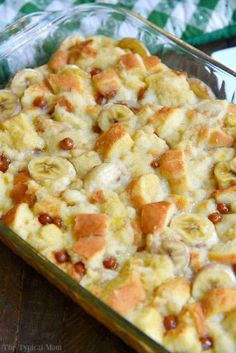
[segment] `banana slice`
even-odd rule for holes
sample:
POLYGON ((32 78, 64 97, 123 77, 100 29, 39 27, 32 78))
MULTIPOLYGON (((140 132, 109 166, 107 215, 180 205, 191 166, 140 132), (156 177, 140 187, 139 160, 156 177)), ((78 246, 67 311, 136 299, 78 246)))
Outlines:
POLYGON ((209 251, 208 256, 210 260, 225 264, 235 264, 236 262, 236 239, 234 239, 223 243, 219 243, 217 244, 209 251))
POLYGON ((20 97, 21 96, 22 96, 26 88, 28 88, 30 85, 38 83, 42 81, 43 80, 43 76, 40 72, 33 69, 24 69, 16 73, 16 74, 13 78, 10 87, 14 94, 15 94, 20 97))
POLYGON ((236 159, 233 159, 230 163, 226 162, 221 162, 217 163, 214 169, 214 173, 218 183, 221 188, 227 188, 231 186, 236 185, 236 159))
POLYGON ((137 39, 133 38, 122 38, 117 44, 117 46, 123 49, 130 49, 132 52, 137 53, 142 57, 144 57, 150 54, 146 47, 137 39))
POLYGON ((112 125, 116 123, 121 123, 126 129, 128 133, 132 135, 135 129, 136 122, 136 118, 134 114, 129 108, 124 105, 120 104, 116 104, 112 105, 108 104, 103 107, 103 108, 101 112, 98 117, 98 124, 102 131, 105 131, 109 130, 112 125))
POLYGON ((182 239, 187 245, 194 246, 201 246, 210 247, 217 242, 217 235, 213 224, 206 216, 198 214, 182 214, 175 216, 172 220, 170 227, 176 231, 180 235, 182 239))
POLYGON ((200 271, 198 272, 193 281, 192 290, 192 295, 198 302, 202 297, 213 289, 222 287, 223 288, 227 288, 236 287, 236 278, 233 271, 230 267, 224 265, 216 264, 210 264, 205 267, 200 271))
POLYGON ((90 78, 90 76, 86 71, 81 69, 81 68, 76 65, 66 65, 65 67, 60 70, 60 73, 66 74, 69 73, 69 74, 71 73, 78 76, 83 78, 88 79, 90 78))
POLYGON ((188 80, 191 90, 199 97, 205 99, 209 99, 207 98, 213 99, 216 97, 211 89, 211 88, 202 81, 196 78, 189 78, 188 80))
POLYGON ((9 90, 7 89, 2 89, 4 90, 0 90, 0 120, 5 120, 8 118, 18 114, 20 112, 21 108, 19 101, 17 96, 9 90))
POLYGON ((76 172, 72 164, 67 160, 63 158, 59 157, 51 157, 46 156, 42 157, 38 157, 34 158, 29 162, 28 167, 29 172, 33 179, 38 181, 45 182, 55 181, 59 179, 64 178, 68 180, 68 181, 72 181, 76 176, 76 172))
POLYGON ((161 254, 165 254, 169 255, 173 262, 177 271, 184 270, 188 265, 190 261, 190 256, 188 247, 180 240, 177 238, 178 234, 172 229, 166 226, 166 229, 160 234, 160 238, 152 234, 148 234, 146 241, 146 249, 152 254, 158 253, 161 254))
POLYGON ((172 237, 164 237, 161 243, 161 249, 162 251, 170 256, 174 264, 177 271, 183 270, 188 266, 190 259, 189 251, 187 247, 182 241, 175 239, 172 237))

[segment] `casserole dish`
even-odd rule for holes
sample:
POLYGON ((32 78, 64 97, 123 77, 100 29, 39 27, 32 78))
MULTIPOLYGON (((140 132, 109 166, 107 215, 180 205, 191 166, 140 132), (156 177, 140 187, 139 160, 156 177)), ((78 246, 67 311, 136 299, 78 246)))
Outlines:
MULTIPOLYGON (((202 54, 197 55, 197 51, 183 44, 177 39, 171 40, 171 36, 163 32, 135 17, 120 10, 105 6, 86 5, 81 6, 66 13, 38 14, 33 17, 27 17, 20 21, 19 27, 24 26, 24 30, 20 30, 15 34, 17 26, 13 25, 2 34, 1 58, 1 80, 2 84, 7 82, 11 74, 22 68, 44 64, 60 42, 69 34, 75 33, 85 36, 96 34, 108 35, 117 38, 129 35, 141 39, 152 53, 161 57, 163 62, 176 70, 185 70, 189 75, 197 77, 208 84, 218 98, 226 98, 233 103, 235 99, 234 84, 235 74, 228 69, 223 70, 223 65, 218 67, 212 62, 207 62, 207 57, 202 54)), ((1 223, 1 239, 10 247, 82 306, 90 313, 113 330, 140 352, 167 352, 164 349, 118 315, 76 283, 42 257, 10 230, 1 223)))

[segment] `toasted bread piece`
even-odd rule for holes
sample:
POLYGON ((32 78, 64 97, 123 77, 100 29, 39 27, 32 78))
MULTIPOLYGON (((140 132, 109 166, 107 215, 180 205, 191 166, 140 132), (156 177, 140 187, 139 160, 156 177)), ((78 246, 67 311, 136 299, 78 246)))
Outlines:
POLYGON ((161 200, 163 197, 163 193, 158 176, 150 173, 151 174, 146 174, 138 177, 133 180, 128 187, 128 191, 132 202, 137 209, 148 203, 149 203, 161 200))
POLYGON ((188 301, 190 297, 190 282, 185 278, 178 277, 173 279, 172 278, 166 281, 159 286, 155 292, 154 305, 158 307, 164 305, 167 311, 171 314, 177 315, 188 301))
POLYGON ((80 76, 76 75, 71 71, 72 72, 60 72, 56 74, 52 73, 53 74, 49 74, 48 78, 49 82, 53 89, 54 93, 58 94, 56 93, 67 91, 81 91, 82 86, 80 76))
POLYGON ((189 304, 184 307, 177 320, 181 323, 188 324, 191 319, 200 337, 202 337, 207 336, 208 332, 208 329, 206 321, 201 304, 202 303, 196 302, 198 303, 189 304))
POLYGON ((166 142, 155 134, 156 133, 146 133, 145 131, 141 130, 136 130, 135 134, 131 136, 134 141, 134 145, 132 149, 133 151, 141 154, 142 152, 147 153, 151 155, 156 158, 160 157, 160 156, 166 152, 169 148, 166 142))
POLYGON ((66 204, 65 202, 61 200, 61 198, 53 196, 49 194, 44 194, 38 199, 34 205, 34 211, 36 214, 47 213, 53 217, 60 216, 63 212, 65 210, 66 204))
POLYGON ((49 61, 48 64, 48 68, 53 71, 56 71, 62 68, 67 64, 68 60, 68 51, 64 50, 57 50, 52 56, 49 61))
POLYGON ((5 214, 4 218, 3 218, 5 223, 12 229, 22 238, 26 240, 30 234, 36 234, 40 227, 40 223, 39 223, 37 218, 34 216, 27 203, 21 203, 16 205, 5 214))
POLYGON ((196 96, 191 90, 187 80, 187 73, 183 72, 168 70, 163 70, 159 71, 147 76, 146 81, 149 87, 155 92, 157 99, 158 103, 163 106, 170 107, 177 107, 194 103, 196 102, 196 96))
POLYGON ((105 70, 104 70, 100 73, 94 76, 93 75, 93 80, 95 88, 96 88, 101 95, 109 98, 115 95, 119 89, 121 85, 121 84, 120 80, 116 72, 112 69, 107 69, 105 70))
POLYGON ((189 182, 187 173, 186 169, 185 156, 184 152, 181 150, 171 150, 169 151, 168 151, 161 157, 160 162, 160 170, 161 172, 168 180, 171 188, 174 193, 183 193, 189 190, 189 182))
POLYGON ((59 251, 63 249, 65 245, 65 237, 61 229, 60 229, 54 224, 47 224, 42 227, 38 233, 31 233, 27 239, 28 242, 39 251, 45 252, 45 254, 51 253, 52 255, 55 251, 59 251))
POLYGON ((174 203, 179 211, 185 211, 189 210, 189 208, 191 204, 191 199, 182 195, 174 194, 169 194, 166 199, 166 201, 169 201, 174 203))
POLYGON ((138 274, 137 273, 133 273, 129 275, 120 283, 115 284, 114 288, 106 295, 105 299, 106 303, 110 306, 121 315, 125 316, 134 310, 137 305, 145 299, 145 292, 142 283, 138 274))
POLYGON ((100 156, 104 159, 110 158, 113 157, 119 157, 129 150, 132 146, 133 145, 133 141, 129 135, 126 131, 122 124, 117 124, 113 125, 110 129, 102 134, 97 140, 94 147, 94 150, 99 153, 100 156))
POLYGON ((202 299, 201 303, 204 315, 208 318, 209 317, 214 316, 221 313, 226 313, 236 309, 236 288, 215 288, 210 292, 202 299))
POLYGON ((10 193, 10 197, 13 203, 15 204, 24 203, 28 203, 29 207, 32 207, 36 200, 36 197, 33 191, 28 190, 28 183, 31 178, 28 172, 29 171, 21 171, 15 175, 14 180, 14 185, 10 193))
POLYGON ((196 78, 192 78, 194 77, 188 79, 188 82, 192 91, 199 97, 205 99, 209 99, 207 98, 213 99, 216 97, 211 89, 211 88, 202 81, 196 78))
POLYGON ((149 123, 154 125, 155 130, 158 135, 162 138, 167 139, 173 134, 180 125, 182 122, 184 118, 184 113, 182 109, 180 108, 164 107, 158 111, 149 119, 149 123))
POLYGON ((105 235, 107 229, 108 223, 108 216, 104 214, 77 214, 74 220, 74 234, 77 238, 93 236, 101 236, 105 235))
POLYGON ((152 55, 143 57, 143 61, 145 66, 147 70, 152 71, 159 71, 161 68, 162 67, 161 63, 161 59, 156 56, 150 56, 152 55))
POLYGON ((151 203, 144 205, 141 209, 141 228, 144 234, 155 232, 161 233, 168 224, 170 220, 173 215, 175 208, 175 204, 167 201, 161 201, 159 202, 151 203))
POLYGON ((29 150, 39 148, 37 149, 42 149, 44 146, 44 142, 42 138, 37 134, 32 123, 26 114, 22 113, 18 115, 11 118, 7 120, 2 123, 3 127, 9 134, 11 138, 12 142, 12 147, 20 151, 24 150, 29 150))
POLYGON ((235 127, 236 125, 236 104, 229 104, 228 107, 228 111, 225 117, 225 125, 228 127, 235 127))
POLYGON ((120 59, 121 65, 125 70, 127 70, 139 68, 145 68, 142 58, 139 54, 135 53, 127 53, 129 54, 122 55, 120 59))
POLYGON ((221 130, 213 129, 206 127, 205 127, 200 130, 199 135, 199 141, 200 143, 204 143, 207 147, 208 148, 225 147, 229 147, 233 146, 234 140, 234 138, 223 131, 221 130))
POLYGON ((103 236, 97 236, 89 235, 91 236, 83 237, 79 238, 76 242, 72 247, 72 251, 88 260, 92 258, 101 252, 105 249, 105 240, 103 236))

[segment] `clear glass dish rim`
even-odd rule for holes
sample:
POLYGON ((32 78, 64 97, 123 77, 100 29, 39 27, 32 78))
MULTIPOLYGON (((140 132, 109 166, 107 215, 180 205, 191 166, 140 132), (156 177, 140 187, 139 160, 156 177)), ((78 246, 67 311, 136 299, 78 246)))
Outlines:
MULTIPOLYGON (((8 26, 4 28, 4 30, 0 32, 1 35, 6 34, 20 25, 20 23, 27 19, 35 17, 42 17, 37 23, 26 28, 26 30, 21 31, 15 35, 9 36, 10 40, 15 37, 19 35, 26 41, 25 34, 29 35, 30 32, 37 33, 37 27, 40 32, 45 30, 51 25, 70 16, 73 11, 82 10, 93 10, 97 8, 101 8, 112 9, 118 12, 127 16, 127 14, 130 16, 152 28, 158 32, 163 36, 167 38, 181 47, 186 51, 198 58, 202 59, 208 63, 216 67, 217 69, 235 77, 236 77, 236 72, 208 55, 172 34, 154 24, 137 13, 131 10, 125 9, 116 5, 103 3, 89 3, 85 4, 77 5, 65 10, 53 11, 38 11, 24 16, 8 26), (38 27, 42 21, 46 19, 47 21, 42 27, 38 27), (50 20, 50 16, 53 18, 50 20), (48 15, 49 19, 47 19, 48 15)), ((1 53, 0 51, 0 60, 6 55, 4 51, 1 53)), ((16 48, 12 48, 13 52, 16 48)), ((30 41, 30 36, 27 41, 30 41)), ((0 48, 1 46, 1 40, 0 42, 0 48)))
MULTIPOLYGON (((34 39, 33 35, 46 30, 49 26, 54 25, 68 17, 75 10, 94 10, 97 8, 104 8, 114 10, 121 14, 128 15, 134 19, 150 27, 182 48, 187 52, 204 61, 211 64, 217 70, 225 73, 236 78, 236 72, 225 66, 199 50, 171 34, 132 11, 121 8, 111 4, 83 4, 72 7, 66 10, 53 12, 49 11, 43 11, 37 12, 24 16, 6 28, 0 33, 9 37, 7 41, 14 43, 17 40, 22 39, 22 42, 16 46, 11 48, 13 51, 24 44, 34 39), (16 29, 22 21, 39 16, 39 21, 34 24, 30 25, 25 29, 8 36, 12 29, 16 29)), ((38 271, 44 274, 48 273, 53 283, 59 286, 52 278, 56 277, 61 284, 65 283, 68 289, 71 293, 75 293, 81 298, 94 305, 96 309, 119 325, 123 330, 128 331, 136 339, 142 342, 147 348, 151 348, 152 352, 169 353, 163 346, 155 341, 140 330, 126 319, 113 310, 103 302, 56 266, 38 252, 30 245, 1 221, 0 222, 0 240, 15 251, 19 255, 25 259, 30 265, 36 268, 38 263, 45 271, 45 273, 41 270, 38 271)), ((9 52, 3 50, 0 54, 0 60, 8 56, 9 52)), ((8 44, 5 48, 9 49, 8 44)), ((2 43, 0 41, 0 49, 2 43)))

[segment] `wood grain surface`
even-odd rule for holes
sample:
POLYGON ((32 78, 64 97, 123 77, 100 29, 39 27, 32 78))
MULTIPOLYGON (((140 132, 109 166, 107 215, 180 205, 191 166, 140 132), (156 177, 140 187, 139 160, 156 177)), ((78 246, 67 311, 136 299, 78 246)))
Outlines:
POLYGON ((83 311, 79 306, 74 304, 71 300, 62 294, 45 279, 36 272, 10 251, 4 245, 0 244, 0 258, 1 262, 0 273, 0 353, 11 352, 17 353, 20 352, 47 352, 70 353, 135 353, 132 349, 127 346, 118 338, 112 334, 104 327, 83 311))
MULTIPOLYGON (((0 353, 11 352, 18 353, 23 352, 30 353, 34 352, 83 353, 134 353, 134 351, 100 324, 87 314, 78 306, 62 294, 42 277, 4 246, 0 243, 0 353)), ((201 49, 208 53, 212 51, 233 45, 236 45, 236 39, 229 41, 224 41, 202 46, 201 49)))

